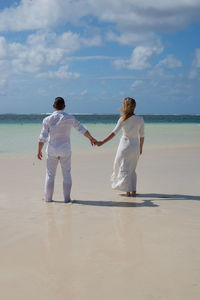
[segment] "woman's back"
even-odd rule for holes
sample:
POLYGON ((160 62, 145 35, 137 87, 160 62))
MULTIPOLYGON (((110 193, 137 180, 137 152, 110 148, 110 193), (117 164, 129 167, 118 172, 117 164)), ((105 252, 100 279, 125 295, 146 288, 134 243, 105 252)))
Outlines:
POLYGON ((122 122, 122 126, 123 136, 125 136, 129 138, 137 138, 144 135, 144 123, 143 118, 139 116, 133 115, 126 120, 122 122))
POLYGON ((122 122, 122 118, 120 118, 116 126, 112 132, 115 134, 117 134, 122 127, 123 135, 124 136, 130 138, 138 138, 139 136, 142 137, 144 136, 144 122, 143 118, 139 116, 134 115, 123 121, 122 122))

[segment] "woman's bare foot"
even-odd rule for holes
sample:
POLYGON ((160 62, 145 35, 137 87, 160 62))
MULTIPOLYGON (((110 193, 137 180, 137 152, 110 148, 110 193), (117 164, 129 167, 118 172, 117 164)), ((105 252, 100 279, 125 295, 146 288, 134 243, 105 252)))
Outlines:
POLYGON ((131 193, 132 197, 136 197, 136 191, 132 191, 132 195, 131 193))
POLYGON ((129 197, 132 195, 130 194, 132 193, 128 192, 125 194, 129 197))

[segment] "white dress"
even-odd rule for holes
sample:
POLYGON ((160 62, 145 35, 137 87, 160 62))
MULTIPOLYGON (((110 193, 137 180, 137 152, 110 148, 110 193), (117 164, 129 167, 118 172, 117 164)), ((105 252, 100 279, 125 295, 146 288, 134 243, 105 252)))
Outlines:
POLYGON ((143 118, 139 116, 133 115, 126 120, 122 122, 121 117, 118 121, 116 126, 112 132, 116 135, 122 127, 123 134, 120 141, 114 162, 113 171, 111 178, 112 188, 123 191, 128 192, 136 191, 136 185, 137 177, 135 171, 140 154, 140 137, 144 137, 144 122, 143 118))

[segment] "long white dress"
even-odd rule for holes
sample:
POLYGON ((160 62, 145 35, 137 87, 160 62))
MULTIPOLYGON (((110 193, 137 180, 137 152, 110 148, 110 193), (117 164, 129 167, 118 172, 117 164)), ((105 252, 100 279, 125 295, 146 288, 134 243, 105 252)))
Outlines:
POLYGON ((120 141, 114 162, 113 171, 111 178, 112 188, 123 191, 128 192, 136 191, 136 186, 137 176, 135 171, 140 154, 140 137, 144 137, 144 122, 143 118, 139 116, 133 115, 126 120, 122 122, 121 117, 118 121, 116 126, 112 132, 116 135, 121 129, 123 133, 120 141))

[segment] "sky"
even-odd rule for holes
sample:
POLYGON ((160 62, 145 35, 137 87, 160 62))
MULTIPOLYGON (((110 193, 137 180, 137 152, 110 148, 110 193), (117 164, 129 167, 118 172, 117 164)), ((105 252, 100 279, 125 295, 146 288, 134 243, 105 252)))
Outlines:
POLYGON ((131 97, 135 99, 137 104, 137 114, 200 114, 200 0, 69 0, 0 0, 0 113, 46 113, 52 111, 52 104, 55 97, 60 96, 66 100, 67 110, 72 113, 119 113, 123 97, 131 97))

